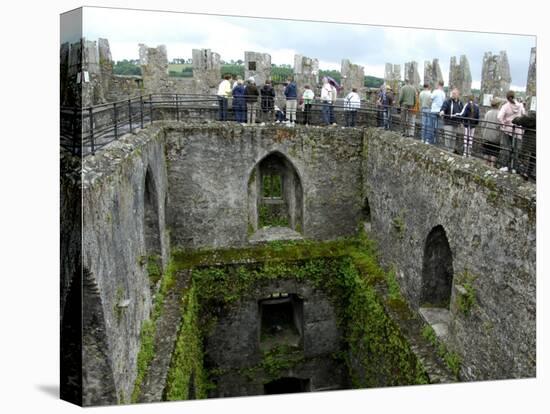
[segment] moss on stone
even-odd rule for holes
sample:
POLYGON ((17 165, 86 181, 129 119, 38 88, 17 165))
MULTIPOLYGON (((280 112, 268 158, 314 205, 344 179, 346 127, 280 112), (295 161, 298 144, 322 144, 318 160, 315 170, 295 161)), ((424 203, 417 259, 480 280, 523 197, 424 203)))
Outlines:
POLYGON ((154 299, 153 308, 150 318, 142 322, 140 334, 140 348, 137 359, 137 372, 133 391, 131 397, 131 402, 138 402, 141 391, 142 384, 148 372, 150 364, 153 359, 155 354, 154 343, 156 332, 156 324, 159 317, 161 316, 164 303, 164 299, 169 290, 173 288, 175 281, 175 267, 173 261, 170 261, 162 278, 160 289, 154 299))
MULTIPOLYGON (((246 249, 234 249, 227 251, 196 252, 190 256, 177 251, 174 255, 176 268, 193 267, 193 292, 200 307, 202 330, 197 335, 203 338, 209 328, 204 319, 208 319, 211 310, 220 306, 229 306, 250 295, 256 285, 264 281, 287 279, 294 279, 299 282, 308 281, 328 295, 335 308, 339 324, 345 334, 344 339, 353 354, 360 362, 363 376, 353 372, 353 365, 349 358, 345 361, 357 386, 365 387, 427 383, 428 377, 399 328, 386 313, 381 299, 375 289, 375 284, 384 283, 390 292, 390 301, 406 307, 393 273, 384 271, 378 264, 375 244, 362 233, 360 237, 329 242, 274 242, 246 249)), ((283 371, 303 362, 302 352, 285 346, 265 352, 261 362, 255 366, 240 370, 240 374, 252 379, 259 375, 264 380, 274 379, 283 371)), ((179 385, 169 399, 185 399, 185 385, 179 385)), ((214 367, 208 373, 214 377, 223 374, 214 367)), ((187 336, 186 343, 200 340, 187 336)), ((188 345, 188 350, 192 353, 193 346, 188 345)), ((181 332, 186 332, 186 328, 182 325, 181 332)), ((175 354, 174 358, 186 359, 175 354)))
POLYGON ((186 400, 190 398, 189 391, 194 388, 194 397, 198 399, 206 398, 209 386, 203 364, 203 357, 202 344, 199 323, 199 306, 197 298, 195 284, 192 284, 190 288, 186 293, 183 299, 182 312, 182 323, 179 331, 166 382, 165 395, 165 400, 186 400))

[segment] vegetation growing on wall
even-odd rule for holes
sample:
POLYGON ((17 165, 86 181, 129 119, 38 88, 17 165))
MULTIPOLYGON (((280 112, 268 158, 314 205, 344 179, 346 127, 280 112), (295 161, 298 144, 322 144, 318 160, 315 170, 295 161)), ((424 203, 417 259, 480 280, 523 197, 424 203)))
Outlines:
POLYGON ((461 358, 457 353, 449 351, 445 345, 439 341, 432 327, 426 324, 422 332, 422 336, 429 342, 434 346, 437 351, 438 356, 443 359, 443 360, 456 378, 457 380, 461 379, 459 377, 461 365, 461 358))
POLYGON ((476 303, 476 297, 475 290, 474 286, 475 276, 467 270, 457 276, 457 285, 462 287, 458 293, 456 302, 458 310, 466 316, 470 315, 472 309, 476 303))
MULTIPOLYGON (((359 238, 328 243, 295 242, 291 243, 275 242, 260 248, 269 259, 251 264, 225 264, 198 268, 193 271, 193 281, 196 295, 200 304, 201 316, 209 315, 211 311, 237 302, 248 295, 257 283, 281 279, 295 279, 300 282, 307 281, 326 292, 332 301, 351 353, 344 354, 355 387, 364 387, 427 383, 429 378, 397 326, 387 314, 375 287, 378 283, 384 284, 390 293, 391 301, 402 301, 394 273, 385 271, 378 265, 373 244, 364 235, 359 238), (306 246, 313 254, 322 252, 321 257, 301 257, 306 246), (287 254, 298 259, 288 261, 287 254)), ((267 352, 258 366, 247 368, 245 375, 252 378, 259 373, 266 379, 274 378, 282 371, 303 362, 296 350, 277 347, 267 352)), ((246 254, 246 250, 232 251, 232 255, 246 254)), ((208 327, 208 323, 203 322, 201 326, 208 327)), ((211 374, 220 375, 219 371, 211 374)))
POLYGON ((200 399, 207 397, 208 384, 203 366, 202 344, 199 323, 199 307, 197 299, 195 283, 194 282, 183 298, 182 315, 182 321, 170 367, 167 378, 165 393, 165 400, 186 400, 192 397, 200 399))
POLYGON ((151 362, 155 354, 154 345, 154 340, 156 332, 156 323, 162 313, 164 303, 164 299, 169 290, 173 288, 175 281, 175 267, 172 260, 168 265, 161 282, 159 290, 154 299, 152 312, 150 318, 142 323, 140 334, 140 350, 137 359, 137 373, 131 400, 133 402, 137 402, 140 394, 142 384, 146 376, 151 362))

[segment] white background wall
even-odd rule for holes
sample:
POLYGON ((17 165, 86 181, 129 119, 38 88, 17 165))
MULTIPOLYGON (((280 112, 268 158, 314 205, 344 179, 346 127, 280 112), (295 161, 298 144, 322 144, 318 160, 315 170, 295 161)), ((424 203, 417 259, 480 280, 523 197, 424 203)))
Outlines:
MULTIPOLYGON (((81 2, 74 0, 51 2, 7 0, 1 6, 2 56, 0 66, 0 116, 2 132, 0 136, 0 171, 1 189, 0 216, 2 297, 0 301, 1 411, 7 413, 29 412, 52 413, 77 412, 77 408, 58 400, 58 297, 59 293, 58 226, 58 99, 59 13, 81 6, 81 2), (29 97, 36 106, 30 118, 29 97)), ((244 398, 122 407, 111 409, 112 413, 187 413, 253 413, 310 412, 329 413, 360 412, 392 413, 401 410, 410 413, 464 413, 485 412, 506 413, 539 413, 549 406, 548 329, 543 330, 543 321, 549 321, 545 300, 549 301, 548 282, 544 283, 542 275, 548 275, 548 259, 542 253, 547 248, 548 215, 540 214, 538 241, 538 379, 441 386, 427 386, 266 397, 244 398)), ((511 1, 457 2, 452 3, 427 0, 417 3, 403 0, 370 2, 343 0, 336 2, 282 0, 260 2, 256 0, 183 2, 174 0, 87 1, 87 5, 112 6, 318 20, 538 34, 538 92, 550 90, 543 75, 549 72, 545 65, 550 44, 544 3, 511 1)), ((549 97, 541 94, 538 98, 539 112, 539 161, 547 155, 548 124, 541 124, 549 97)), ((548 191, 544 182, 548 182, 548 167, 539 162, 539 186, 538 211, 547 211, 548 191)), ((288 41, 282 34, 280 42, 288 41)))

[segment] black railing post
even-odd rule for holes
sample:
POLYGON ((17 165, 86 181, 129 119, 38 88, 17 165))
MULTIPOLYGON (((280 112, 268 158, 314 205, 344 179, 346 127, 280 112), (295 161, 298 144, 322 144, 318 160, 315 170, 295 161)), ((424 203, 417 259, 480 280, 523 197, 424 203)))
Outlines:
POLYGON ((152 94, 150 94, 149 97, 150 116, 150 122, 152 125, 153 121, 153 107, 152 98, 152 94))
POLYGON ((140 95, 140 121, 141 129, 145 128, 144 127, 144 110, 143 97, 144 96, 140 95))
POLYGON ((179 123, 180 118, 179 117, 179 100, 177 92, 176 95, 176 119, 179 123))
POLYGON ((118 115, 117 104, 115 101, 113 105, 114 111, 114 135, 116 141, 118 138, 118 115))
POLYGON ((511 161, 511 165, 510 170, 517 170, 518 168, 518 153, 517 149, 518 145, 518 138, 516 134, 516 127, 514 123, 512 126, 512 144, 511 161))
POLYGON ((89 106, 88 112, 89 110, 89 127, 90 135, 91 147, 91 151, 92 155, 95 155, 95 148, 94 135, 93 108, 89 106))
POLYGON ((133 132, 132 121, 131 101, 131 99, 130 98, 128 101, 128 110, 129 128, 131 134, 133 132))

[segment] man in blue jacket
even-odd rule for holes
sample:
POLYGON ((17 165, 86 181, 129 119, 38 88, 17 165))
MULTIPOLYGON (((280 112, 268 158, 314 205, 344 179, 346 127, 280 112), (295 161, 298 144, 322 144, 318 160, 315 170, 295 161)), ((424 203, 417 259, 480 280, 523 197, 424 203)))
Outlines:
POLYGON ((286 100, 286 111, 287 117, 290 123, 289 126, 294 126, 296 121, 297 99, 297 88, 296 84, 292 78, 288 78, 288 82, 285 88, 284 93, 286 100))

